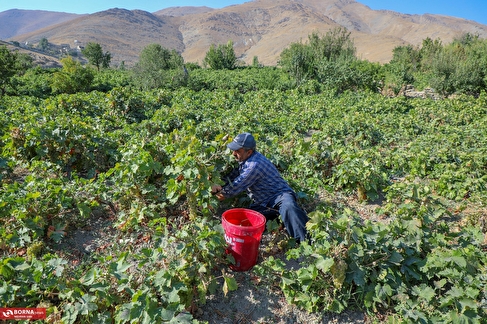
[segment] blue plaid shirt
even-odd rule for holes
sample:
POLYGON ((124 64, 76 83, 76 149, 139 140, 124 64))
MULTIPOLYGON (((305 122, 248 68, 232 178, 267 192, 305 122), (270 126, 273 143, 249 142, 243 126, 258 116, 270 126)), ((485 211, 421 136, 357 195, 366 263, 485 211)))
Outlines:
POLYGON ((294 194, 294 192, 288 184, 282 177, 276 167, 268 159, 258 152, 254 152, 245 162, 239 162, 238 169, 235 169, 228 177, 227 183, 223 187, 221 192, 227 198, 232 197, 246 190, 249 196, 255 204, 266 206, 272 198, 284 192, 290 192, 294 194))

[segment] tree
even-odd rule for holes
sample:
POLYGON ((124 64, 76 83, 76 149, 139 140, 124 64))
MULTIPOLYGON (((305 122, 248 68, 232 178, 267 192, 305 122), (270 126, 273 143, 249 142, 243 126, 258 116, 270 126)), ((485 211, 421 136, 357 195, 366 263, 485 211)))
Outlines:
POLYGON ((49 47, 49 43, 47 39, 48 38, 43 38, 39 41, 38 48, 43 51, 47 51, 49 47))
POLYGON ((252 67, 261 67, 261 64, 260 64, 257 56, 254 56, 252 62, 252 67))
POLYGON ((480 37, 478 34, 473 34, 468 32, 463 34, 460 37, 456 38, 453 40, 453 44, 457 43, 463 46, 468 46, 473 44, 478 41, 480 37))
POLYGON ((135 83, 143 89, 151 89, 174 85, 179 85, 185 81, 186 74, 183 68, 184 61, 181 55, 175 50, 170 50, 165 48, 158 44, 153 43, 148 45, 143 49, 135 66, 132 70, 132 73, 135 83))
POLYGON ((414 74, 420 70, 421 66, 421 53, 419 49, 415 49, 412 45, 406 45, 404 46, 398 46, 393 49, 393 59, 385 66, 386 74, 386 86, 396 94, 406 85, 415 83, 414 74))
POLYGON ((301 42, 293 43, 281 53, 279 63, 295 80, 298 86, 311 79, 319 81, 320 83, 333 88, 336 84, 340 89, 347 88, 346 80, 351 80, 350 75, 343 75, 349 73, 351 64, 356 60, 355 54, 356 50, 350 37, 350 33, 344 28, 337 28, 321 36, 317 33, 313 33, 308 36, 308 42, 305 43, 301 42))
POLYGON ((94 65, 99 72, 100 66, 104 68, 108 68, 111 60, 111 54, 108 52, 103 53, 101 45, 97 43, 89 42, 86 46, 82 51, 82 54, 86 56, 90 64, 94 65))
POLYGON ((112 57, 110 52, 109 54, 108 50, 103 56, 102 61, 102 68, 109 68, 110 62, 112 57))
POLYGON ((471 35, 467 34, 459 40, 454 41, 437 52, 431 64, 430 77, 430 85, 438 92, 446 96, 455 93, 465 93, 475 95, 486 89, 487 73, 487 41, 479 39, 471 35))
POLYGON ((312 76, 313 72, 313 61, 312 56, 307 45, 300 43, 292 43, 288 48, 284 49, 281 53, 279 63, 282 67, 285 70, 294 78, 298 86, 307 80, 312 76))
POLYGON ((85 91, 89 91, 94 78, 94 74, 90 68, 85 68, 78 62, 74 60, 70 56, 60 60, 63 66, 62 70, 55 73, 52 79, 51 87, 54 93, 75 93, 85 91))
POLYGON ((329 61, 348 60, 355 60, 356 49, 353 42, 353 41, 350 37, 351 33, 345 28, 339 27, 327 32, 322 38, 318 33, 314 32, 308 36, 308 43, 313 57, 315 61, 321 61, 325 59, 329 61))
POLYGON ((13 77, 17 74, 21 74, 31 67, 32 67, 32 58, 28 55, 10 51, 6 46, 0 46, 0 97, 4 95, 8 87, 12 87, 12 83, 13 77))
POLYGON ((5 94, 7 86, 10 84, 11 77, 15 75, 16 71, 16 54, 8 50, 6 46, 0 46, 0 95, 2 96, 5 94))
POLYGON ((210 68, 219 70, 222 69, 227 69, 231 70, 235 68, 237 64, 237 60, 233 46, 233 41, 228 41, 226 45, 221 44, 217 46, 212 44, 204 59, 204 63, 208 65, 210 68))

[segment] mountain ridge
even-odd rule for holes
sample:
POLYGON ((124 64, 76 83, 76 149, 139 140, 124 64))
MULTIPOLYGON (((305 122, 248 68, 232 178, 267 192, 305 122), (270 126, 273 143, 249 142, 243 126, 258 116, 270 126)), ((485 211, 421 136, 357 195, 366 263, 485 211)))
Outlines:
MULTIPOLYGON (((112 61, 115 65, 123 62, 128 65, 135 64, 142 49, 150 43, 158 43, 167 48, 178 50, 187 62, 201 63, 211 44, 224 44, 232 39, 237 56, 247 64, 251 64, 254 57, 258 58, 259 62, 265 65, 276 65, 281 52, 293 42, 305 41, 312 32, 323 34, 337 27, 345 27, 350 31, 360 58, 375 62, 386 63, 392 58, 392 51, 397 46, 408 45, 419 46, 425 38, 440 39, 443 43, 447 43, 467 32, 487 38, 487 26, 465 19, 433 14, 415 15, 404 14, 388 10, 374 10, 355 0, 257 0, 218 9, 206 7, 171 7, 151 13, 141 10, 130 10, 115 8, 87 15, 73 16, 60 23, 10 37, 8 40, 34 44, 44 37, 52 44, 83 44, 95 41, 112 54, 112 61)), ((0 37, 4 31, 0 27, 0 37)), ((0 14, 0 22, 3 16, 4 12, 0 14)))

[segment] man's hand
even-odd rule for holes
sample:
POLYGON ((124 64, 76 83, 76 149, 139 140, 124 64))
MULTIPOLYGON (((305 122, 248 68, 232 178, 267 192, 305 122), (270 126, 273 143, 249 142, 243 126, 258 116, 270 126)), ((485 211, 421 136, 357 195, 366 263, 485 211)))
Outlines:
POLYGON ((213 194, 217 194, 218 193, 222 190, 222 186, 220 185, 212 185, 211 189, 211 193, 213 194))
POLYGON ((222 186, 218 185, 213 185, 211 189, 211 193, 217 197, 220 201, 222 201, 226 198, 225 197, 221 192, 222 188, 222 186))
POLYGON ((216 196, 219 200, 220 201, 221 201, 225 200, 225 196, 221 193, 217 193, 216 196))

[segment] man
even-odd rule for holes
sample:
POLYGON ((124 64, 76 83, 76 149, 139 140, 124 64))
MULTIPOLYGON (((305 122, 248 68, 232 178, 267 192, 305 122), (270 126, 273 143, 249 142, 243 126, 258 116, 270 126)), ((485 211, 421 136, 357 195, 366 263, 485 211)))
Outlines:
POLYGON ((298 243, 307 240, 306 224, 309 219, 305 211, 298 205, 295 193, 279 173, 276 167, 265 157, 260 153, 256 151, 256 142, 253 136, 249 133, 238 134, 238 136, 226 146, 233 151, 233 155, 239 163, 238 168, 234 169, 227 178, 224 186, 216 185, 212 186, 212 191, 220 201, 234 196, 246 190, 248 195, 253 201, 249 208, 263 214, 269 220, 276 218, 280 215, 283 223, 287 231, 298 243))

